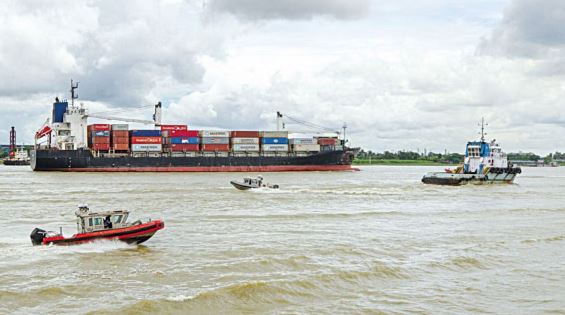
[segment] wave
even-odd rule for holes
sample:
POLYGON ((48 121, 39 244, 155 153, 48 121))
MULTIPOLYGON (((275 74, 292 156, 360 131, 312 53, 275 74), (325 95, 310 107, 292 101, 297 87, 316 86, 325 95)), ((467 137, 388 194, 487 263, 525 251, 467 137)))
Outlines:
POLYGON ((156 313, 179 314, 222 314, 245 313, 277 313, 284 310, 293 313, 298 312, 294 308, 316 300, 327 301, 327 296, 348 290, 352 291, 360 287, 365 287, 378 280, 409 278, 408 274, 398 267, 393 267, 382 264, 378 264, 367 270, 339 270, 334 272, 317 274, 291 280, 252 281, 234 284, 197 293, 193 295, 178 295, 156 300, 144 300, 118 310, 95 311, 90 314, 149 314, 156 313))
POLYGON ((446 269, 486 269, 485 265, 478 259, 473 257, 465 256, 459 256, 447 260, 443 262, 434 262, 430 264, 432 267, 446 269))
POLYGON ((298 219, 337 218, 346 218, 363 217, 382 216, 397 215, 403 213, 399 211, 365 211, 363 212, 352 212, 348 213, 344 212, 324 213, 308 213, 286 214, 267 214, 263 215, 253 214, 245 214, 237 215, 233 214, 219 215, 209 215, 205 217, 208 219, 232 220, 234 219, 274 219, 291 220, 298 219))

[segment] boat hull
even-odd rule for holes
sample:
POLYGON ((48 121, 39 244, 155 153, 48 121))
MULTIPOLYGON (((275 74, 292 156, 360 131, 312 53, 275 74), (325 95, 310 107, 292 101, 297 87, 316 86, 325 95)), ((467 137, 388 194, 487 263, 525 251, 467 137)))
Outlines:
POLYGON ((3 162, 4 165, 13 166, 23 166, 30 165, 30 161, 28 160, 13 160, 7 159, 3 160, 3 162))
POLYGON ((426 184, 440 185, 457 186, 468 184, 512 184, 515 178, 521 171, 519 168, 513 168, 485 174, 470 174, 458 173, 436 172, 428 173, 422 178, 422 182, 426 184))
POLYGON ((164 222, 160 220, 157 220, 146 223, 122 228, 85 233, 74 234, 72 237, 66 238, 62 236, 45 237, 40 244, 44 245, 74 245, 97 241, 98 240, 116 240, 131 244, 141 244, 149 239, 159 230, 164 229, 164 222))
POLYGON ((156 157, 134 157, 130 156, 116 157, 96 157, 88 150, 33 150, 31 154, 31 166, 34 171, 60 171, 83 172, 273 172, 296 171, 346 171, 359 170, 350 166, 355 155, 348 151, 329 151, 307 156, 208 156, 182 157, 162 156, 156 157))

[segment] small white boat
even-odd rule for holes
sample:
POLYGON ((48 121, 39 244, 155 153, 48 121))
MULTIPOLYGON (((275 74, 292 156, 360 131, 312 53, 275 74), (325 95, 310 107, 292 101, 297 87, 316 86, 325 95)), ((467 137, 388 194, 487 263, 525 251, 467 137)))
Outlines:
POLYGON ((273 184, 263 183, 263 177, 261 176, 257 176, 257 178, 245 177, 242 182, 240 181, 235 181, 233 180, 229 182, 236 188, 240 190, 246 190, 265 187, 265 188, 278 189, 280 185, 273 184))

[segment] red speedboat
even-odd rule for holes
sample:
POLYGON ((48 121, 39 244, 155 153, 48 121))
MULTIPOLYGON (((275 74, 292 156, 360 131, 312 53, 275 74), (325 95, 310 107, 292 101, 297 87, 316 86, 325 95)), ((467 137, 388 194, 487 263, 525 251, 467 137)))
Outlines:
POLYGON ((127 220, 130 212, 120 210, 94 213, 89 211, 88 206, 79 206, 79 210, 76 211, 78 233, 70 237, 65 237, 60 233, 35 228, 32 232, 30 236, 33 245, 47 245, 51 244, 60 245, 71 245, 85 243, 103 239, 106 240, 119 240, 131 244, 139 244, 145 242, 150 238, 159 230, 164 229, 164 222, 161 220, 149 220, 145 222, 138 220, 130 224, 127 220))

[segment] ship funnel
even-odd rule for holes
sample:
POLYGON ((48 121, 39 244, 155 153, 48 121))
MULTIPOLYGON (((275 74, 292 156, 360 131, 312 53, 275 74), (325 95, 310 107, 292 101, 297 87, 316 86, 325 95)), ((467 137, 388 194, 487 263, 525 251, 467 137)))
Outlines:
POLYGON ((60 102, 58 98, 55 99, 57 100, 53 103, 52 122, 55 123, 60 123, 64 122, 64 115, 67 111, 68 107, 68 102, 65 100, 60 102))

